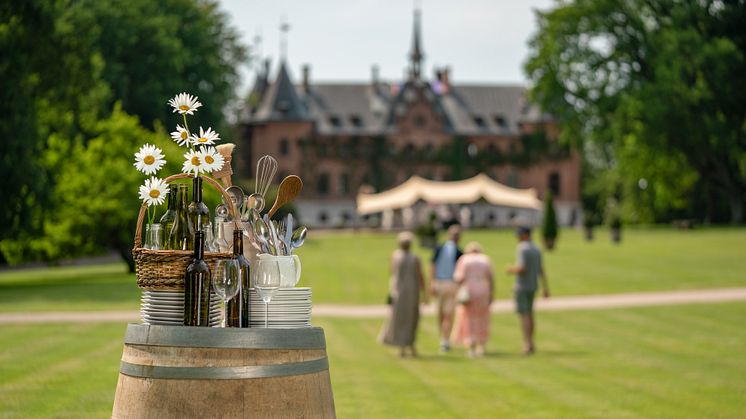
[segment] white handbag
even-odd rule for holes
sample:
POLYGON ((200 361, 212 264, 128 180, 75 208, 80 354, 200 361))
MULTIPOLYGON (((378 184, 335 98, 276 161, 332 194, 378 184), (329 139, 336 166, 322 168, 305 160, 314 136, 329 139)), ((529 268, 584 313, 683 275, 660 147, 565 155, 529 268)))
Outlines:
POLYGON ((460 304, 465 304, 469 302, 470 301, 470 297, 469 288, 464 284, 465 285, 460 285, 457 291, 456 296, 456 301, 460 304))

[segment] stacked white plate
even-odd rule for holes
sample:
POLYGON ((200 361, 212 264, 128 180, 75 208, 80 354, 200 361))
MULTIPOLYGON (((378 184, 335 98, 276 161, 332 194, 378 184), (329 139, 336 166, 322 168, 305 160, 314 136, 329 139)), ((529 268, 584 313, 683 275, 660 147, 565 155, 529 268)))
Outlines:
MULTIPOLYGON (((144 324, 159 325, 183 325, 184 309, 184 291, 164 291, 144 290, 142 294, 141 305, 141 319, 144 324)), ((220 300, 218 296, 211 292, 211 299, 210 322, 212 326, 219 325, 221 320, 220 300)))
MULTIPOLYGON (((310 321, 312 308, 311 303, 311 288, 298 288, 280 288, 274 295, 268 306, 268 328, 276 328, 283 329, 311 327, 310 321)), ((250 305, 251 309, 249 318, 251 327, 263 328, 265 325, 265 304, 253 288, 250 291, 250 305)))

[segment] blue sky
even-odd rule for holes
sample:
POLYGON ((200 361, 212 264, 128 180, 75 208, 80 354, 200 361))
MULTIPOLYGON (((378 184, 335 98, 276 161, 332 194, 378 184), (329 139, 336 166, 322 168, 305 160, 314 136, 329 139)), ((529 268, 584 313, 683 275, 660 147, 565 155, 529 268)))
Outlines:
MULTIPOLYGON (((271 58, 275 70, 279 55, 279 26, 284 15, 291 27, 288 36, 288 51, 287 58, 293 78, 299 80, 301 64, 311 64, 311 78, 318 81, 369 81, 372 64, 378 64, 382 78, 389 80, 401 79, 407 64, 407 54, 411 44, 414 2, 387 0, 220 0, 221 7, 230 17, 231 24, 239 30, 245 44, 252 44, 257 34, 262 34, 261 55, 271 58)), ((421 0, 423 45, 426 55, 424 69, 427 77, 431 79, 434 66, 450 65, 453 82, 525 83, 522 67, 528 52, 527 41, 536 28, 533 9, 546 9, 552 5, 552 0, 465 0, 461 1, 421 0)), ((254 78, 251 70, 243 72, 247 78, 254 78)))

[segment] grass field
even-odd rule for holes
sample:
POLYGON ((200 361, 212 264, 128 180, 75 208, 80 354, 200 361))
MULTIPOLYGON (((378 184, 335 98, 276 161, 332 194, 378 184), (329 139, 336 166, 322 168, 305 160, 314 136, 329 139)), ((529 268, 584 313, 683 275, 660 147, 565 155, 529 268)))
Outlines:
MULTIPOLYGON (((746 229, 705 229, 690 231, 678 231, 667 229, 625 230, 622 245, 611 245, 606 231, 599 230, 597 240, 589 243, 582 240, 580 233, 574 230, 563 230, 556 251, 546 254, 546 266, 554 295, 571 295, 738 286, 746 286, 746 273, 738 268, 746 258, 746 229)), ((388 285, 388 258, 395 245, 394 234, 350 233, 312 233, 311 240, 297 252, 302 257, 303 273, 300 286, 313 286, 315 303, 382 304, 388 285)), ((128 309, 137 309, 139 292, 133 275, 127 274, 123 264, 11 271, 0 273, 0 312, 17 311, 128 309)), ((467 231, 461 244, 478 240, 497 267, 498 298, 508 298, 512 280, 502 273, 504 266, 513 261, 515 242, 512 232, 507 230, 467 231)), ((429 251, 417 249, 425 261, 429 260, 429 251)))
MULTIPOLYGON (((746 412, 746 361, 743 350, 746 345, 746 303, 539 313, 538 354, 529 358, 518 355, 520 344, 515 317, 507 314, 493 316, 491 341, 485 359, 465 359, 460 348, 447 355, 436 355, 437 337, 432 317, 422 319, 418 345, 422 356, 417 359, 399 359, 395 350, 375 343, 382 320, 316 319, 314 323, 325 328, 337 413, 340 418, 477 418, 481 417, 566 418, 600 417, 607 418, 694 418, 705 417, 742 418, 746 412)), ((125 325, 119 324, 65 324, 61 325, 3 325, 0 340, 0 417, 43 417, 98 418, 110 415, 125 325)))

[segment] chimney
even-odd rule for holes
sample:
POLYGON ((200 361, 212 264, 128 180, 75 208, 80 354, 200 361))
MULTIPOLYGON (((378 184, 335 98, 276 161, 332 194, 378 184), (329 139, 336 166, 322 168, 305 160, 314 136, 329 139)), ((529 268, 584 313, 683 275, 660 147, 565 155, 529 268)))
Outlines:
POLYGON ((379 66, 375 64, 371 66, 371 84, 374 90, 377 90, 380 84, 380 75, 379 66))
POLYGON ((450 67, 447 66, 442 69, 441 76, 441 81, 443 89, 443 94, 447 94, 449 92, 450 88, 450 67))
POLYGON ((270 67, 270 59, 265 59, 263 63, 263 77, 266 81, 269 77, 270 67))
POLYGON ((307 92, 310 90, 310 65, 306 64, 305 63, 302 67, 302 82, 303 90, 307 92))

